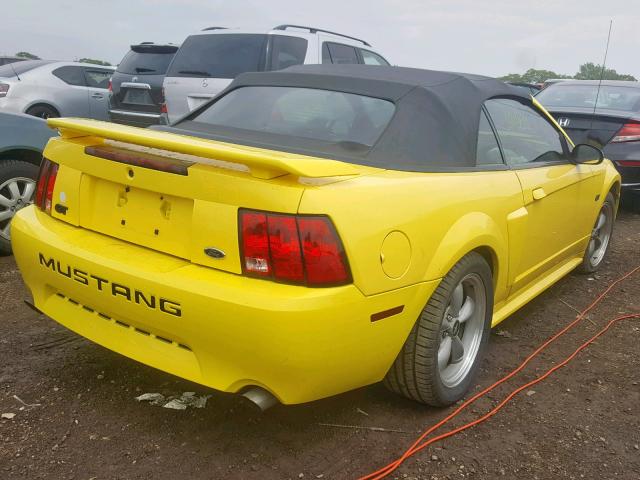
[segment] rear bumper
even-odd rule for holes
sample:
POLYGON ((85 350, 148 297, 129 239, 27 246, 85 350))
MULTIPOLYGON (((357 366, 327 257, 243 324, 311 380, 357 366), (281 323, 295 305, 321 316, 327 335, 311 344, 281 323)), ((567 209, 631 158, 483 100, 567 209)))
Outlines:
POLYGON ((159 113, 150 113, 116 109, 109 109, 109 115, 111 122, 140 127, 147 127, 153 125, 163 124, 163 116, 159 113))
POLYGON ((423 283, 366 298, 354 285, 333 288, 317 289, 285 285, 240 276, 204 267, 63 223, 29 206, 20 211, 11 224, 15 258, 38 309, 64 326, 97 343, 145 364, 222 391, 237 392, 250 385, 262 386, 284 403, 300 403, 333 395, 381 380, 395 358, 424 304, 437 285, 437 281, 423 283), (403 305, 402 313, 371 323, 371 315, 403 305))

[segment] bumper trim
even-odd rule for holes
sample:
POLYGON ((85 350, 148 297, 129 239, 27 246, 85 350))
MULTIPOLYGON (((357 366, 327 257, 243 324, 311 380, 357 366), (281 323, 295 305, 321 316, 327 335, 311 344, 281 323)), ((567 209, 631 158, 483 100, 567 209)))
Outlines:
POLYGON ((159 119, 161 116, 161 114, 156 114, 139 112, 135 112, 122 110, 117 110, 113 109, 108 111, 110 114, 127 116, 132 117, 137 117, 153 119, 159 119))

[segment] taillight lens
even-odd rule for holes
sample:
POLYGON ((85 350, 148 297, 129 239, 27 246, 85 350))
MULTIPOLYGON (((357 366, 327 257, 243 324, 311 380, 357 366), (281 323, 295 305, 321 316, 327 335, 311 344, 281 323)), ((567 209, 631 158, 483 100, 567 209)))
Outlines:
POLYGON ((5 97, 6 97, 10 87, 10 85, 4 83, 0 83, 0 98, 5 97))
POLYGON ((241 209, 239 214, 240 243, 244 274, 287 283, 311 286, 335 286, 351 283, 350 271, 342 243, 330 219, 325 216, 301 216, 270 213, 241 209))
POLYGON ((109 78, 108 83, 108 91, 111 92, 113 91, 112 84, 112 80, 113 79, 109 78))
POLYGON ((615 137, 611 141, 611 143, 617 143, 635 141, 640 141, 640 122, 629 122, 622 127, 617 133, 615 137))
POLYGON ((620 161, 616 161, 616 162, 619 166, 626 167, 640 167, 640 160, 618 160, 620 161))
POLYGON ((349 283, 349 275, 344 250, 331 221, 326 217, 299 217, 298 222, 300 235, 302 243, 307 278, 307 282, 314 285, 339 284, 349 283))
POLYGON ((41 163, 39 175, 37 183, 35 204, 39 208, 47 213, 51 213, 53 198, 53 193, 58 171, 58 164, 44 158, 41 163))

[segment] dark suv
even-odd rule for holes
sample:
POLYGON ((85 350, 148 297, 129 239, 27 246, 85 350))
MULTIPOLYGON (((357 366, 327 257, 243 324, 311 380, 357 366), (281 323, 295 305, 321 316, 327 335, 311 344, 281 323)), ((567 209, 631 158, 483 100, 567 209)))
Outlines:
POLYGON ((112 77, 110 88, 111 89, 109 115, 113 122, 135 126, 144 127, 160 123, 161 115, 161 106, 164 101, 162 90, 163 79, 169 65, 178 49, 178 45, 168 44, 157 44, 149 42, 145 42, 138 45, 132 45, 130 50, 121 61, 112 77))

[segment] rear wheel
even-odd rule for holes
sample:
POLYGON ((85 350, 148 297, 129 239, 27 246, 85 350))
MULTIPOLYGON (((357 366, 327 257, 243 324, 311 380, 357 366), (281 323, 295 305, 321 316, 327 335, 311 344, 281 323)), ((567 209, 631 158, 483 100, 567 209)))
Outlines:
POLYGON ((609 249, 610 240, 612 235, 615 216, 615 200, 612 194, 608 193, 596 220, 582 263, 579 269, 582 273, 593 273, 599 268, 607 254, 609 249))
POLYGON ((38 167, 30 163, 17 160, 4 160, 0 162, 0 255, 7 255, 11 254, 10 232, 10 223, 16 212, 32 203, 35 191, 35 182, 38 172, 38 167))
POLYGON ((385 384, 390 390, 416 401, 435 406, 446 406, 461 399, 471 385, 488 340, 493 309, 493 286, 491 269, 482 256, 473 251, 460 260, 444 278, 424 308, 397 358, 385 378, 385 384))
POLYGON ((57 110, 48 105, 42 104, 40 105, 35 105, 27 109, 25 113, 29 115, 35 116, 43 119, 61 117, 57 110))

